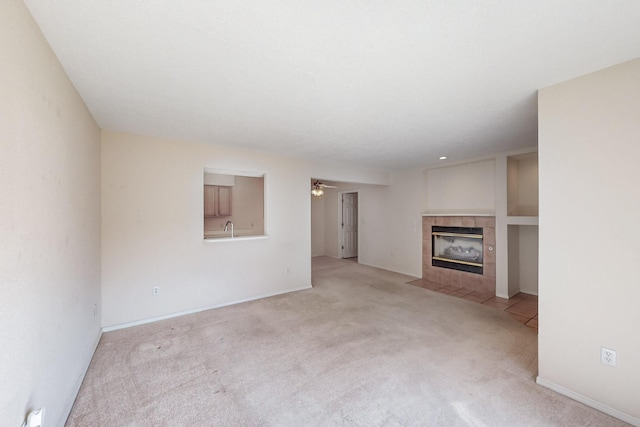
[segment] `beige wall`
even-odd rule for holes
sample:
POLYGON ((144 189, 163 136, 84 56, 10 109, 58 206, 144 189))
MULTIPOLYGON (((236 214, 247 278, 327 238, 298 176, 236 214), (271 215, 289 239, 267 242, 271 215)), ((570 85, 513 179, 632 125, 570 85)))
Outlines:
POLYGON ((507 232, 508 256, 507 258, 508 268, 508 272, 509 296, 512 296, 516 294, 520 291, 520 267, 521 263, 520 250, 520 226, 516 225, 507 225, 507 232))
MULTIPOLYGON (((325 220, 324 229, 325 234, 324 243, 324 247, 325 255, 333 257, 338 257, 340 256, 338 248, 339 236, 338 218, 339 216, 338 205, 339 189, 326 189, 323 197, 324 199, 324 216, 325 220)), ((363 231, 360 226, 359 232, 361 235, 363 231)), ((336 184, 339 186, 342 184, 336 184)))
POLYGON ((538 163, 537 152, 508 157, 507 162, 507 205, 508 215, 513 216, 538 216, 538 163))
POLYGON ((533 295, 538 295, 538 225, 508 225, 508 267, 509 295, 513 296, 519 292, 521 292, 533 295))
POLYGON ((495 213, 495 165, 494 160, 486 160, 477 162, 426 170, 426 207, 429 213, 495 213))
POLYGON ((388 263, 380 263, 391 270, 422 278, 422 214, 427 208, 427 192, 423 169, 414 169, 394 173, 387 194, 388 199, 385 204, 387 208, 387 217, 380 226, 387 230, 388 254, 388 263))
POLYGON ((311 247, 312 256, 321 256, 326 255, 325 250, 325 201, 326 197, 311 197, 311 247))
POLYGON ((519 161, 512 157, 506 158, 507 164, 507 210, 506 215, 519 215, 519 161))
MULTIPOLYGON (((358 232, 359 236, 358 261, 364 264, 401 272, 419 277, 421 273, 410 265, 413 260, 421 258, 420 254, 416 255, 411 251, 416 249, 406 242, 396 249, 393 233, 404 233, 407 225, 397 218, 413 215, 411 210, 403 210, 401 204, 394 204, 390 194, 390 185, 375 185, 359 183, 337 183, 335 189, 326 189, 322 199, 323 213, 311 218, 322 218, 324 222, 312 221, 313 234, 319 236, 320 228, 324 234, 324 255, 334 257, 340 257, 340 202, 341 194, 345 192, 358 192, 358 232)), ((416 233, 421 233, 418 225, 416 233)), ((419 211, 415 215, 420 218, 419 211)))
POLYGON ((518 161, 518 168, 519 172, 518 183, 518 215, 527 216, 538 216, 538 191, 538 164, 537 153, 532 154, 524 157, 518 161))
POLYGON ((102 140, 103 264, 103 326, 108 327, 309 287, 310 283, 310 224, 308 164, 290 159, 270 157, 258 153, 193 143, 109 132, 104 131, 102 140), (258 240, 204 241, 202 235, 203 221, 202 172, 204 167, 264 173, 267 198, 265 209, 266 233, 269 238, 258 240), (152 296, 152 287, 160 287, 159 296, 152 296))
POLYGON ((110 328, 309 287, 311 283, 311 236, 310 179, 318 173, 327 174, 358 181, 388 182, 388 174, 362 169, 308 162, 298 159, 269 156, 255 152, 202 144, 102 131, 102 268, 103 326, 110 328), (267 238, 254 240, 236 239, 232 241, 203 241, 203 204, 202 189, 204 168, 223 170, 251 171, 265 174, 265 231, 267 238), (152 296, 152 287, 160 287, 159 296, 152 296))
MULTIPOLYGON (((491 213, 495 211, 495 196, 496 183, 495 160, 485 160, 427 170, 416 169, 392 173, 388 182, 379 181, 386 185, 340 184, 338 189, 327 189, 323 198, 323 216, 324 248, 313 253, 339 257, 338 197, 341 191, 359 190, 360 216, 360 245, 359 262, 418 277, 422 277, 422 212, 491 213)), ((312 234, 320 235, 320 226, 315 220, 312 224, 312 234)), ((316 237, 314 247, 321 247, 316 237)), ((506 174, 502 180, 506 188, 506 174)), ((329 174, 325 176, 335 180, 333 175, 329 174)))
POLYGON ((518 280, 518 287, 520 292, 534 295, 538 295, 538 250, 539 246, 538 235, 538 226, 532 225, 530 226, 524 225, 517 226, 519 235, 519 244, 518 248, 519 256, 519 264, 518 269, 519 273, 518 280))
POLYGON ((640 263, 640 253, 637 249, 640 238, 640 207, 637 166, 640 155, 640 59, 632 61, 541 90, 539 94, 540 229, 539 305, 539 381, 547 385, 633 417, 630 421, 640 425, 640 342, 638 330, 640 323, 640 281, 637 267, 640 263), (614 368, 599 362, 601 345, 617 351, 618 366, 614 368))
POLYGON ((7 0, 0 3, 0 137, 0 277, 0 379, 0 426, 20 426, 29 410, 46 407, 45 425, 63 426, 100 334, 100 145, 98 128, 21 0, 7 0))

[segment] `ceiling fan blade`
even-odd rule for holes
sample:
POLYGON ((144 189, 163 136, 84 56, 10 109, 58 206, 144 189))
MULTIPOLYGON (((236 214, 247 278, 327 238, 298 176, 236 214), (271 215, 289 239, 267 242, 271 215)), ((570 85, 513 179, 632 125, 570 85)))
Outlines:
POLYGON ((333 186, 325 184, 321 181, 317 180, 311 185, 315 187, 330 188, 338 188, 335 186, 333 186))

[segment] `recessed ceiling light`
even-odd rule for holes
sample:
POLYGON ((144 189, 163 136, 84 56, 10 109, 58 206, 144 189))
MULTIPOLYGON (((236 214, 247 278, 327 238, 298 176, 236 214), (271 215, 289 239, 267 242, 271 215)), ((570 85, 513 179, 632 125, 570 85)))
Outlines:
POLYGON ((447 158, 447 156, 443 156, 439 157, 439 160, 446 160, 447 158))

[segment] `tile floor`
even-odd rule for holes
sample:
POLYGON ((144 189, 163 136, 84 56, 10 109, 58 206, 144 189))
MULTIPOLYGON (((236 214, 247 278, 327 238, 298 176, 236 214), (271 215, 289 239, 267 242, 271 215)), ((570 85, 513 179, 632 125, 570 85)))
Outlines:
POLYGON ((537 332, 538 330, 538 297, 534 295, 519 293, 509 299, 504 299, 482 292, 475 291, 468 288, 450 285, 445 285, 428 281, 423 279, 419 279, 414 281, 408 282, 409 284, 482 304, 487 305, 505 311, 514 318, 537 332))

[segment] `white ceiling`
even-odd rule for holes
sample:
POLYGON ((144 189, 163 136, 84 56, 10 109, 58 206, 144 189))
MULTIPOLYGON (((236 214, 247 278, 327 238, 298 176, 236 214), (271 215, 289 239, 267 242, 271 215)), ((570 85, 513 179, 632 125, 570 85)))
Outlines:
POLYGON ((349 163, 392 170, 434 165, 441 154, 456 161, 537 145, 537 89, 610 66, 640 56, 640 1, 634 0, 367 0, 188 0, 24 0, 99 125, 105 129, 248 148, 283 155, 349 163))

